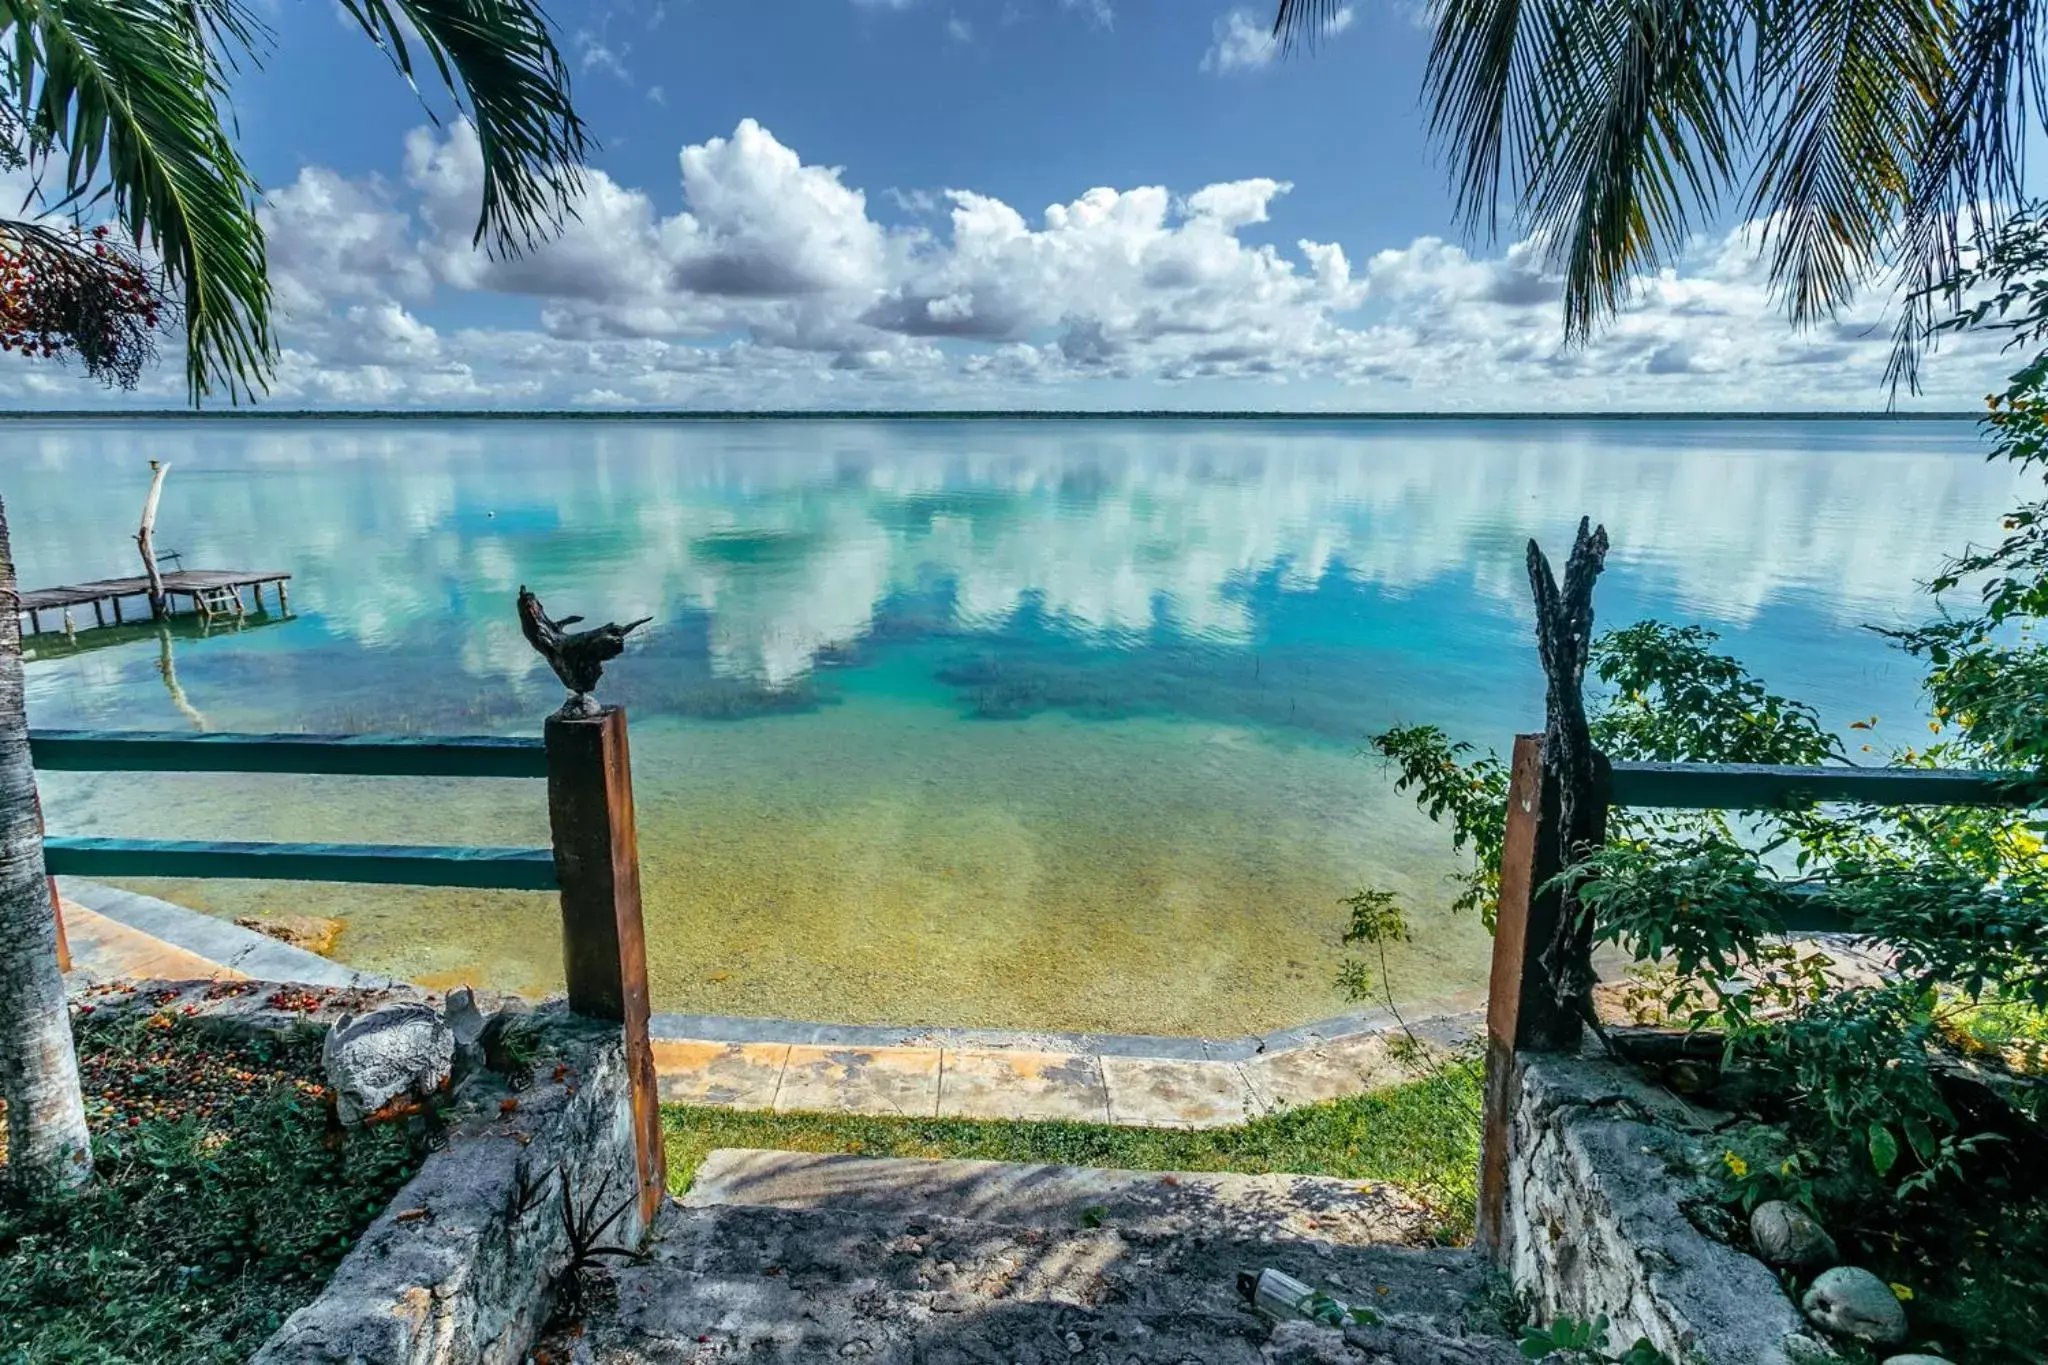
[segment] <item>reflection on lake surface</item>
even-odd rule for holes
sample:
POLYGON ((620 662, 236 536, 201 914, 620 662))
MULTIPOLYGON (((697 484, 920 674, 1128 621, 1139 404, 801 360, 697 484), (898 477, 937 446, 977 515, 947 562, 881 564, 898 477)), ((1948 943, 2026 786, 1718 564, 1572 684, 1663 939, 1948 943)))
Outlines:
MULTIPOLYGON (((1775 686, 1815 700, 1832 721, 1914 711, 1914 672, 1863 627, 1920 613, 1916 584, 1968 538, 1989 535, 2018 490, 1965 423, 418 422, 11 422, 3 483, 23 584, 32 587, 133 572, 133 532, 151 457, 173 463, 157 537, 192 566, 291 570, 295 620, 259 628, 68 651, 45 640, 28 670, 33 724, 138 729, 533 732, 561 692, 519 636, 512 597, 528 583, 557 614, 654 618, 604 687, 631 710, 654 991, 659 1008, 874 1021, 1219 1033, 1299 1022, 1345 1008, 1332 983, 1343 896, 1365 882, 1397 888, 1419 924, 1393 975, 1411 997, 1475 984, 1485 969, 1482 931, 1445 913, 1448 842, 1358 749, 1391 721, 1429 721, 1494 746, 1541 718, 1541 684, 1528 629, 1521 545, 1532 534, 1561 552, 1581 511, 1604 520, 1615 542, 1598 600, 1604 625, 1650 616, 1706 621, 1775 686)), ((51 828, 69 833, 515 844, 546 842, 537 784, 53 774, 45 779, 51 828)), ((554 989, 561 973, 553 907, 545 896, 314 886, 160 882, 147 889, 227 915, 273 910, 345 916, 344 958, 413 979, 554 989)))

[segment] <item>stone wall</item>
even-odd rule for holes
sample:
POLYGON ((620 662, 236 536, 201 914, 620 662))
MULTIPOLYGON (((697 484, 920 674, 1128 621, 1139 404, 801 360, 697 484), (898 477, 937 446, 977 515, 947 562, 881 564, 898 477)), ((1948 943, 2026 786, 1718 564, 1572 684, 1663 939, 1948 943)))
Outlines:
POLYGON ((366 1231, 316 1300, 292 1315, 251 1360, 259 1365, 517 1365, 538 1333, 569 1251, 561 1204, 566 1194, 577 1209, 628 1207, 602 1240, 634 1246, 645 1236, 633 1199, 637 1186, 629 1085, 618 1028, 543 1010, 546 1057, 529 1088, 514 1096, 493 1076, 491 1086, 465 1092, 445 1148, 433 1154, 366 1231))
POLYGON ((1696 1114, 1613 1063, 1581 1057, 1524 1054, 1519 1062, 1518 1101, 1510 1124, 1508 1188, 1503 1251, 1515 1287, 1533 1300, 1537 1320, 1610 1318, 1610 1340, 1620 1349, 1643 1337, 1680 1365, 1790 1365, 1827 1356, 1770 1270, 1753 1258, 1700 1232, 1688 1215, 1705 1194, 1695 1173, 1711 1142, 1696 1114))

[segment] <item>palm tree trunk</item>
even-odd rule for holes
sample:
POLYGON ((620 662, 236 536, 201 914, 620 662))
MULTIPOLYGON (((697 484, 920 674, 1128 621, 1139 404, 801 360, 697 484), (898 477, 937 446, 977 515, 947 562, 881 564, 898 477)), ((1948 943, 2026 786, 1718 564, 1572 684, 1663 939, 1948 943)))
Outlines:
POLYGON ((92 1163, 67 1004, 57 957, 57 929, 44 862, 35 773, 29 753, 16 578, 4 506, 0 504, 0 679, 0 1097, 6 1100, 7 1158, 4 1174, 18 1189, 45 1190, 84 1183, 91 1175, 92 1163))

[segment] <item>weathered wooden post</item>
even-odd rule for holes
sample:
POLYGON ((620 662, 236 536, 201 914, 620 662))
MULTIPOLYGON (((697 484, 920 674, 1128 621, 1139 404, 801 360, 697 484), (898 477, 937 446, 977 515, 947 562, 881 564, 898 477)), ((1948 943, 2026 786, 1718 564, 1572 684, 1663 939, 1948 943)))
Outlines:
POLYGON ((162 618, 168 612, 168 600, 154 550, 153 534, 162 485, 171 466, 157 461, 150 461, 153 476, 136 539, 148 582, 149 601, 153 618, 162 618))
POLYGON ((1508 1250, 1505 1225, 1509 1172, 1509 1140, 1519 1085, 1515 1058, 1520 1051, 1576 1051, 1591 1007, 1593 927, 1570 890, 1553 884, 1559 873, 1604 843, 1611 781, 1607 759, 1592 748, 1581 692, 1592 635, 1592 593, 1608 547, 1606 533, 1582 518, 1561 589, 1534 540, 1527 546, 1528 571, 1535 600, 1539 651, 1547 678, 1545 733, 1517 735, 1512 755, 1488 1003, 1485 1087, 1477 1235, 1480 1248, 1499 1265, 1508 1250))
MULTIPOLYGON (((1545 952, 1558 938, 1565 897, 1548 883, 1563 869, 1557 782, 1544 772, 1542 734, 1522 734, 1514 741, 1489 987, 1485 1044, 1485 1091, 1477 1235, 1481 1249, 1496 1260, 1504 1250, 1503 1221, 1507 1183, 1507 1142, 1516 1090, 1515 1055, 1525 1051, 1575 1051, 1584 1028, 1582 1012, 1570 1001, 1561 1001, 1545 952)), ((1598 771, 1605 776, 1606 761, 1595 754, 1598 771)))
POLYGON ((553 848, 560 889, 568 999, 574 1013, 622 1023, 634 1121, 640 1213, 644 1224, 653 1219, 665 1190, 666 1174, 656 1073, 648 1030, 650 1009, 626 713, 616 706, 575 711, 568 707, 548 718, 544 729, 553 848))

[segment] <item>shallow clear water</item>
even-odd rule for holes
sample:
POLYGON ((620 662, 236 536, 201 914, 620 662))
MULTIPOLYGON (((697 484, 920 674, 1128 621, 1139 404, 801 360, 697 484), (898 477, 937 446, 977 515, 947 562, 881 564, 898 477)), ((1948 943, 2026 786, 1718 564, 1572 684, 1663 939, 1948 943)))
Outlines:
MULTIPOLYGON (((1903 736, 1916 727, 1915 672, 1864 627, 1921 613, 1916 584, 1968 538, 1989 536, 2019 490, 1965 423, 418 422, 9 422, 0 467, 22 581, 28 588, 136 572, 132 538, 151 458, 172 461, 157 538, 192 566, 291 570, 293 620, 213 633, 135 631, 99 648, 30 640, 29 697, 36 726, 532 733, 561 692, 518 635, 512 597, 529 583, 556 614, 657 618, 608 677, 603 694, 630 707, 654 990, 659 1008, 861 1021, 1215 1033, 1301 1022, 1345 1008, 1332 983, 1345 894, 1365 883, 1400 890, 1419 928, 1393 975, 1414 998, 1476 984, 1487 960, 1479 927, 1446 914, 1449 844, 1359 749, 1389 722, 1427 721, 1500 748, 1542 714, 1521 559, 1530 534, 1561 555, 1581 511, 1605 520, 1615 544, 1597 600, 1603 625, 1651 616, 1707 622, 1776 687, 1814 700, 1836 724, 1877 712, 1903 736)), ((537 783, 49 774, 44 790, 53 831, 148 836, 545 843, 537 783)), ((347 960, 416 979, 546 990, 559 983, 559 936, 547 896, 268 884, 157 882, 149 889, 224 914, 287 910, 345 916, 347 960)))

